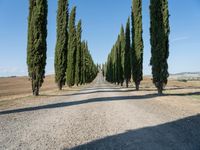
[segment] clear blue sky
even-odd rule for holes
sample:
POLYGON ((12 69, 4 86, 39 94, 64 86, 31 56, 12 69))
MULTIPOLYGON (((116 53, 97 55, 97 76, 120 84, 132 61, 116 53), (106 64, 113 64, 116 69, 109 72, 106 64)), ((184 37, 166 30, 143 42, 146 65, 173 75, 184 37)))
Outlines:
MULTIPOLYGON (((119 33, 121 24, 125 24, 128 16, 130 16, 131 0, 70 0, 70 9, 73 5, 77 5, 77 20, 82 18, 83 24, 83 39, 88 40, 91 53, 95 62, 102 63, 106 61, 107 56, 119 33)), ((170 73, 173 73, 189 71, 200 71, 200 0, 169 0, 169 8, 171 16, 170 19, 171 32, 170 37, 170 48, 169 69, 170 73)), ((0 76, 21 75, 27 75, 26 58, 27 32, 28 4, 28 0, 0 0, 0 76)), ((48 50, 46 71, 49 75, 54 72, 53 63, 55 43, 56 39, 56 20, 57 0, 49 0, 48 5, 49 5, 48 22, 48 50)), ((143 0, 143 26, 144 32, 143 34, 145 47, 144 48, 144 74, 151 74, 151 68, 149 65, 150 56, 149 31, 149 0, 143 0)))

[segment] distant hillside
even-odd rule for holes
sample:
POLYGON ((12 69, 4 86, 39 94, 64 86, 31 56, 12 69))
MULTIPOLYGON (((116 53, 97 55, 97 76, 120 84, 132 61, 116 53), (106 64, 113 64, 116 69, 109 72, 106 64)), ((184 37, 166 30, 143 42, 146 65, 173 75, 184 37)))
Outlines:
POLYGON ((182 72, 184 73, 170 74, 170 79, 179 80, 184 80, 191 81, 200 80, 200 72, 182 72))

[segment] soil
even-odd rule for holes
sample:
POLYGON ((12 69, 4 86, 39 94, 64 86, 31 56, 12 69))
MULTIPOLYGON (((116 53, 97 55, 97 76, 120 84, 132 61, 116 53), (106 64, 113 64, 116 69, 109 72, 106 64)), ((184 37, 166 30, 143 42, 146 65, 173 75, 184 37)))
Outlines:
POLYGON ((23 90, 31 85, 22 78, 19 84, 17 82, 9 84, 11 81, 4 82, 0 78, 0 85, 1 97, 5 96, 0 102, 0 149, 45 149, 49 150, 58 149, 91 150, 133 150, 137 149, 148 150, 169 150, 174 149, 179 150, 200 150, 200 99, 198 98, 200 94, 199 83, 184 83, 176 81, 170 81, 164 96, 158 96, 156 91, 152 84, 150 79, 146 78, 142 83, 140 91, 135 91, 134 88, 126 88, 110 84, 106 82, 100 73, 91 85, 70 89, 66 87, 62 92, 58 92, 53 84, 53 80, 46 85, 47 92, 42 91, 42 95, 36 98, 32 96, 12 99, 4 99, 6 97, 15 95, 14 93, 28 94, 31 89, 23 90), (8 89, 13 86, 11 92, 1 91, 4 85, 4 89, 8 89), (22 93, 18 88, 21 84, 24 81, 22 93), (48 86, 49 83, 53 86, 48 86))

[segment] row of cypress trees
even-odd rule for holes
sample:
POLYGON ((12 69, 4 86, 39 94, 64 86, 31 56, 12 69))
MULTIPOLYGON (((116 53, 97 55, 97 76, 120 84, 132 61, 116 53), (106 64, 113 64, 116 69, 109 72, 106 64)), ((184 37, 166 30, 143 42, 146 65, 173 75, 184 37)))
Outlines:
MULTIPOLYGON (((118 36, 117 40, 108 56, 107 62, 103 66, 103 73, 107 81, 123 85, 124 80, 127 88, 132 76, 133 81, 135 84, 136 90, 139 90, 140 83, 143 79, 143 48, 144 50, 142 32, 143 34, 142 23, 142 0, 132 0, 132 4, 131 19, 132 30, 130 32, 130 21, 129 17, 126 25, 125 32, 123 26, 121 27, 121 31, 118 36), (132 36, 129 34, 132 33, 132 36)), ((157 89, 159 94, 162 94, 164 88, 167 83, 167 79, 169 75, 168 70, 168 65, 167 60, 169 56, 169 34, 170 30, 169 23, 169 19, 168 0, 150 0, 150 20, 151 18, 150 26, 151 24, 150 30, 151 40, 150 38, 151 48, 151 56, 150 65, 152 66, 153 82, 157 89)))
POLYGON ((121 83, 122 86, 124 81, 125 81, 126 85, 127 88, 128 86, 132 76, 133 81, 135 82, 136 88, 138 91, 140 82, 142 79, 142 68, 143 50, 142 29, 142 15, 141 0, 133 0, 132 13, 131 17, 132 23, 132 30, 130 28, 130 18, 128 18, 125 29, 125 32, 123 26, 121 26, 121 30, 117 40, 111 51, 111 52, 108 57, 107 64, 106 79, 111 82, 117 83, 121 83), (118 75, 121 78, 117 78, 118 75), (132 33, 132 37, 131 35, 131 31, 132 33), (117 70, 122 70, 120 71, 117 70))
POLYGON ((55 75, 56 83, 57 83, 60 90, 62 90, 63 84, 64 86, 66 82, 69 87, 71 87, 75 85, 80 85, 91 82, 96 76, 98 71, 97 67, 96 66, 93 61, 93 60, 89 51, 88 45, 86 41, 82 41, 82 22, 83 21, 79 20, 77 26, 76 23, 76 7, 73 7, 71 11, 70 15, 68 15, 68 0, 59 0, 58 3, 57 26, 57 44, 55 52, 55 75), (65 43, 65 47, 61 45, 65 43), (69 22, 68 24, 68 20, 69 18, 69 22), (62 72, 62 74, 59 73, 62 72))
POLYGON ((130 72, 131 68, 130 64, 130 48, 127 47, 130 47, 130 42, 128 45, 127 42, 130 41, 130 34, 126 33, 129 32, 130 32, 130 23, 129 18, 127 24, 126 28, 126 31, 124 31, 124 28, 122 24, 121 29, 121 30, 116 42, 113 47, 109 55, 108 54, 107 62, 104 66, 103 72, 106 77, 106 80, 112 83, 119 84, 117 85, 121 84, 121 87, 126 79, 126 85, 127 86, 129 85, 127 84, 131 76, 130 72), (129 35, 129 37, 126 36, 129 35), (128 55, 129 57, 127 57, 128 55))
MULTIPOLYGON (((57 21, 57 38, 55 50, 55 61, 54 65, 55 71, 55 81, 61 91, 66 82, 69 87, 76 85, 80 85, 91 82, 96 76, 98 71, 97 67, 94 63, 88 48, 88 45, 86 41, 82 41, 82 24, 80 19, 77 26, 76 23, 76 7, 73 8, 69 15, 69 5, 68 0, 58 0, 57 21)), ((46 39, 47 37, 47 19, 48 7, 47 0, 29 0, 29 8, 28 31, 27 56, 27 61, 29 76, 32 83, 32 91, 35 96, 39 95, 39 90, 44 80, 45 76, 46 57, 47 47, 46 39)))

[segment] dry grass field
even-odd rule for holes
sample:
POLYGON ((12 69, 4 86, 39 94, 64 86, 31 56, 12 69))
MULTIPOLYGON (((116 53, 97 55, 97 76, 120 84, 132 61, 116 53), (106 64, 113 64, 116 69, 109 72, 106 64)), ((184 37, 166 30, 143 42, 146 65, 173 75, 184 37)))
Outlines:
MULTIPOLYGON (((32 105, 34 102, 34 104, 41 103, 42 100, 44 100, 44 96, 48 97, 48 100, 53 98, 53 97, 61 95, 65 93, 70 93, 78 91, 83 88, 88 87, 86 86, 69 88, 65 87, 63 91, 58 91, 56 85, 54 81, 54 75, 47 75, 45 79, 44 83, 40 91, 40 96, 36 98, 32 96, 31 86, 31 82, 29 81, 28 77, 8 77, 0 78, 0 108, 1 110, 15 107, 18 107, 29 104, 32 105)), ((183 94, 180 96, 190 96, 191 98, 200 99, 200 96, 196 93, 200 92, 200 81, 192 81, 182 82, 175 79, 170 79, 164 93, 169 94, 183 94)), ((141 91, 148 92, 148 91, 155 92, 156 94, 156 90, 151 80, 151 77, 147 76, 146 76, 142 82, 141 85, 141 91)), ((130 83, 130 87, 132 88, 134 84, 130 83)))
POLYGON ((4 77, 0 78, 0 110, 8 109, 10 108, 21 107, 25 105, 41 104, 41 103, 45 102, 44 97, 49 99, 48 100, 46 101, 51 101, 50 99, 52 99, 56 96, 62 95, 62 94, 66 92, 71 93, 76 91, 86 86, 70 88, 66 87, 63 88, 63 91, 58 91, 57 86, 55 83, 54 79, 54 75, 47 75, 45 79, 42 87, 40 90, 40 96, 36 98, 37 97, 32 96, 31 83, 28 78, 29 77, 4 77))
MULTIPOLYGON (((31 89, 31 83, 28 78, 29 77, 8 77, 6 78, 0 78, 0 99, 10 99, 18 97, 22 97, 26 96, 31 95, 32 90, 31 89)), ((41 89, 42 94, 44 92, 50 91, 56 89, 56 85, 54 81, 54 76, 50 75, 52 76, 47 76, 45 79, 45 81, 41 89)))
MULTIPOLYGON (((28 78, 29 77, 6 77, 4 78, 0 78, 0 101, 26 97, 32 95, 31 87, 31 83, 28 78)), ((191 91, 191 89, 200 89, 200 81, 190 81, 184 82, 173 79, 169 80, 167 87, 166 85, 166 90, 168 91, 179 90, 181 93, 181 90, 184 90, 184 92, 187 92, 187 90, 191 91)), ((54 81, 54 77, 53 75, 50 75, 46 76, 44 83, 40 91, 41 94, 46 94, 54 92, 57 92, 57 87, 54 81)), ((155 90, 155 88, 152 82, 150 77, 144 77, 144 79, 141 84, 142 89, 145 90, 155 90)), ((130 85, 132 88, 132 83, 130 85)))

